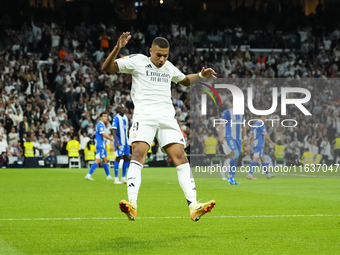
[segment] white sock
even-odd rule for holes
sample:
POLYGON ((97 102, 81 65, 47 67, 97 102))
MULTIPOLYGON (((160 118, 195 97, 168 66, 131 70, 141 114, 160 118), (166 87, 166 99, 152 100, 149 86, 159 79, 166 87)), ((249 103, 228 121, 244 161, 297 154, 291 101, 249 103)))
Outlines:
POLYGON ((229 174, 230 164, 231 159, 229 158, 227 158, 224 162, 224 166, 226 166, 228 173, 227 178, 232 178, 232 176, 233 175, 229 174))
POLYGON ((225 171, 222 170, 220 173, 223 179, 227 178, 225 177, 225 173, 229 171, 227 170, 230 168, 228 168, 230 160, 231 159, 227 159, 224 161, 224 165, 222 166, 226 166, 221 169, 224 169, 225 171))
POLYGON ((138 192, 141 184, 141 171, 143 167, 143 165, 137 161, 133 160, 131 160, 128 173, 127 174, 127 187, 128 197, 129 201, 133 201, 133 202, 137 203, 138 192))
POLYGON ((189 204, 194 204, 197 202, 196 197, 196 189, 195 182, 192 176, 191 169, 189 163, 186 163, 176 167, 177 170, 179 183, 182 189, 187 200, 189 206, 191 205, 189 204))

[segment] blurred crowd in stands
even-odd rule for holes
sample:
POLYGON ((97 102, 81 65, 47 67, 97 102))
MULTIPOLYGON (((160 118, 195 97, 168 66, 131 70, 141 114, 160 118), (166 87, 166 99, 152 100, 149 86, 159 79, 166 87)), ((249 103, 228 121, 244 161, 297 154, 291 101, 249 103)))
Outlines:
MULTIPOLYGON (((92 18, 77 22, 67 8, 59 13, 43 8, 32 8, 16 17, 3 15, 1 39, 3 48, 0 53, 0 152, 5 152, 9 155, 23 155, 23 143, 29 136, 37 147, 36 156, 46 156, 52 151, 57 155, 67 155, 66 144, 74 135, 79 135, 81 149, 85 148, 88 138, 93 138, 99 114, 104 110, 109 112, 111 120, 116 113, 116 106, 121 103, 125 104, 127 117, 132 120, 134 106, 130 98, 131 75, 103 73, 101 67, 123 30, 131 32, 132 37, 127 46, 120 51, 118 57, 136 53, 148 55, 151 41, 155 36, 165 36, 171 44, 169 60, 185 74, 196 73, 203 67, 212 67, 218 74, 218 78, 231 79, 248 78, 268 81, 265 85, 255 86, 254 105, 264 109, 269 109, 271 105, 267 100, 271 95, 271 90, 267 89, 273 82, 270 78, 280 78, 290 85, 308 88, 313 96, 307 107, 314 116, 306 121, 299 112, 290 113, 290 117, 299 118, 299 125, 295 128, 267 128, 275 143, 282 142, 289 153, 300 153, 296 148, 310 147, 319 153, 326 148, 321 146, 325 140, 331 143, 340 129, 339 108, 340 96, 339 81, 328 78, 339 78, 340 39, 340 31, 334 23, 326 23, 322 5, 317 5, 316 14, 307 17, 299 4, 282 4, 280 12, 269 4, 261 4, 257 7, 241 5, 234 9, 225 6, 223 18, 219 19, 219 24, 212 29, 217 17, 223 14, 216 9, 205 11, 198 9, 189 13, 187 17, 171 16, 174 12, 156 12, 155 16, 149 15, 156 7, 138 7, 137 20, 129 22, 120 19, 118 14, 113 18, 106 16, 99 21, 92 18), (253 51, 252 48, 284 49, 278 52, 253 51), (207 23, 195 18, 205 15, 207 23), (286 19, 288 12, 290 18, 286 19)), ((220 117, 225 109, 214 110, 205 116, 199 116, 198 111, 199 99, 190 99, 190 89, 172 83, 171 90, 177 120, 189 145, 186 150, 189 154, 204 154, 204 140, 215 134, 211 130, 211 118, 220 117)), ((182 5, 180 10, 188 13, 189 5, 182 5)), ((222 91, 226 106, 230 102, 228 96, 222 91)), ((246 112, 246 119, 254 117, 246 112)), ((275 115, 279 115, 279 107, 275 115)), ((218 147, 216 153, 222 151, 218 147)))
MULTIPOLYGON (((275 144, 282 146, 281 157, 275 156, 280 158, 284 157, 289 162, 293 163, 301 157, 306 150, 312 153, 314 160, 318 154, 323 156, 324 163, 328 164, 337 162, 336 156, 340 156, 340 140, 339 136, 340 132, 340 79, 293 79, 281 78, 277 79, 267 78, 251 79, 225 78, 219 80, 219 84, 233 84, 242 90, 245 98, 245 126, 249 135, 251 128, 259 118, 249 110, 247 98, 248 98, 248 88, 252 88, 253 107, 258 110, 267 110, 272 108, 273 99, 273 92, 272 88, 276 87, 280 96, 282 87, 303 88, 309 90, 311 94, 311 98, 309 102, 302 104, 311 115, 306 115, 294 105, 286 105, 286 115, 282 114, 281 100, 278 100, 276 109, 272 114, 268 115, 265 124, 267 128, 267 132, 275 144)), ((216 89, 221 99, 222 104, 214 104, 213 100, 208 99, 207 108, 207 114, 202 116, 201 111, 201 98, 202 90, 196 88, 191 90, 191 103, 193 106, 190 111, 191 117, 194 120, 189 130, 190 134, 190 154, 219 154, 223 152, 221 145, 221 141, 217 134, 216 130, 221 122, 219 120, 226 109, 232 108, 232 103, 233 99, 231 93, 227 93, 227 89, 216 89), (215 143, 214 151, 207 152, 207 147, 215 143)), ((276 150, 266 139, 264 149, 265 154, 274 159, 276 150)), ((301 93, 287 93, 285 98, 298 100, 306 96, 301 93)), ((248 153, 252 155, 255 149, 249 145, 243 148, 244 154, 248 153)))

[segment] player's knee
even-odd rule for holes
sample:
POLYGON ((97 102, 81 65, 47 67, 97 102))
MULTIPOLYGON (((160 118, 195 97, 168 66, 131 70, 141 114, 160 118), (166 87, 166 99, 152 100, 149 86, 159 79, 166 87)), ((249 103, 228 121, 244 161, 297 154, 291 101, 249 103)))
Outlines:
POLYGON ((180 153, 176 153, 174 156, 174 159, 173 160, 176 165, 180 165, 183 164, 188 163, 187 157, 186 156, 184 152, 178 152, 180 153))
POLYGON ((142 151, 138 149, 135 149, 133 152, 132 159, 137 161, 140 162, 144 161, 146 157, 146 154, 142 151))

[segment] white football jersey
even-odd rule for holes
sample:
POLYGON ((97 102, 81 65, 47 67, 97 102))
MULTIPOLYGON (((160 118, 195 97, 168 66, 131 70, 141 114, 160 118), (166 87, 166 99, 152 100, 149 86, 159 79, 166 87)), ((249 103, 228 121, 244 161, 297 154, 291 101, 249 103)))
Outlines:
POLYGON ((171 81, 177 83, 181 81, 185 78, 184 74, 170 62, 166 61, 164 65, 160 68, 156 67, 151 61, 150 58, 142 54, 137 54, 133 55, 130 55, 117 60, 116 61, 118 65, 120 73, 127 73, 132 74, 132 82, 131 97, 134 104, 135 105, 134 114, 148 114, 174 117, 175 113, 171 98, 171 81))

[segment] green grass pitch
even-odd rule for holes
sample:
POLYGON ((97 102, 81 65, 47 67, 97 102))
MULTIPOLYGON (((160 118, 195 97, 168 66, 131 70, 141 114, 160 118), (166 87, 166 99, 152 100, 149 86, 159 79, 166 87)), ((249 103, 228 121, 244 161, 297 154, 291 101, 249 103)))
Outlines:
POLYGON ((30 254, 34 255, 53 254, 169 254, 340 254, 340 179, 332 178, 282 178, 249 180, 235 177, 242 184, 238 186, 231 186, 220 179, 196 178, 197 194, 202 201, 216 199, 216 207, 197 222, 192 222, 184 195, 179 185, 175 168, 143 168, 142 173, 142 183, 139 194, 138 205, 138 219, 134 222, 129 222, 124 214, 119 211, 118 204, 121 199, 127 199, 126 185, 114 185, 112 181, 107 181, 102 168, 97 169, 93 176, 94 182, 84 180, 87 169, 0 169, 0 254, 30 254))

